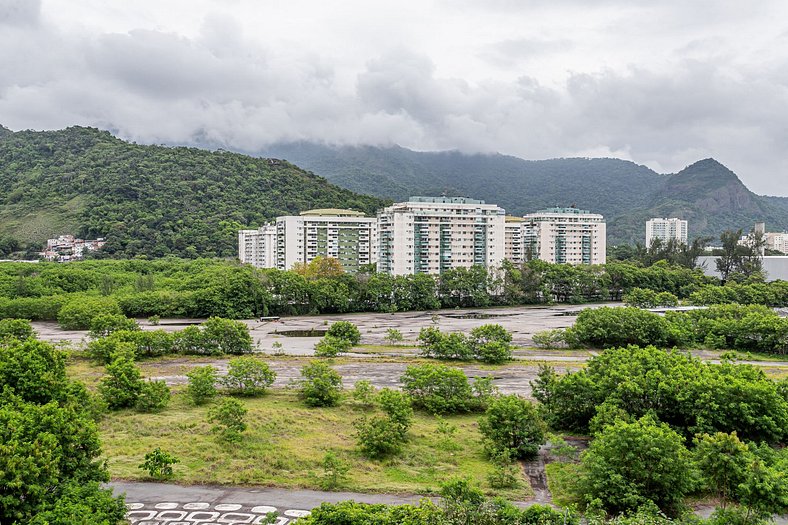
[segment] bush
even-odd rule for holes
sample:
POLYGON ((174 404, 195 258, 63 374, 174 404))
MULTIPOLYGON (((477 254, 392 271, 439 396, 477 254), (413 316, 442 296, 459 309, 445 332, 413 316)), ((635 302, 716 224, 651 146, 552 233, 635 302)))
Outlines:
POLYGON ((534 457, 545 440, 546 428, 534 405, 529 401, 514 395, 505 395, 494 399, 479 422, 480 431, 484 437, 487 450, 493 456, 503 451, 515 458, 522 459, 534 457))
POLYGON ((338 321, 331 325, 327 331, 325 335, 348 341, 352 347, 360 343, 361 337, 360 331, 356 325, 347 321, 338 321))
POLYGON ((510 453, 506 450, 497 450, 491 458, 494 467, 492 472, 488 474, 487 479, 491 488, 496 489, 508 489, 517 488, 520 484, 520 476, 518 468, 512 460, 510 453))
POLYGON ((138 411, 150 413, 162 411, 170 401, 170 390, 164 380, 149 380, 142 384, 135 406, 138 411))
POLYGON ((227 375, 222 378, 222 383, 227 390, 232 394, 250 396, 262 395, 268 387, 272 385, 276 378, 276 374, 267 364, 252 357, 238 357, 229 360, 227 375))
POLYGON ((314 355, 317 357, 325 357, 329 358, 336 357, 339 353, 349 351, 352 345, 348 340, 329 335, 327 335, 316 344, 314 350, 314 355))
POLYGON ((217 371, 213 366, 207 365, 208 366, 196 367, 187 373, 188 383, 186 394, 194 405, 202 405, 213 399, 217 394, 217 390, 215 385, 217 380, 217 371))
POLYGON ((341 377, 337 372, 321 362, 314 361, 304 366, 301 370, 301 379, 299 383, 299 395, 304 402, 311 407, 332 406, 337 405, 341 397, 342 387, 342 381, 341 377))
POLYGON ((595 347, 605 348, 618 346, 635 345, 652 345, 665 347, 669 342, 670 336, 670 327, 668 321, 663 317, 655 313, 631 307, 602 307, 585 309, 578 316, 573 329, 574 334, 580 342, 595 347))
POLYGON ((473 358, 473 352, 465 336, 460 333, 442 333, 437 327, 425 327, 420 330, 419 339, 421 350, 421 355, 425 357, 452 360, 469 360, 473 358))
POLYGON ((202 324, 202 343, 208 354, 243 354, 253 352, 252 339, 249 333, 249 329, 244 322, 216 317, 211 317, 202 324))
POLYGON ((153 326, 156 326, 160 324, 161 318, 161 317, 157 315, 153 315, 148 318, 148 323, 153 326))
POLYGON ((380 458, 398 453, 406 439, 406 435, 412 423, 413 412, 411 406, 410 398, 401 392, 389 389, 384 389, 377 395, 377 400, 386 417, 363 418, 355 423, 357 434, 358 444, 363 454, 371 458, 380 458))
POLYGON ((472 329, 470 333, 469 345, 475 358, 484 362, 494 364, 502 363, 511 359, 513 349, 511 345, 512 337, 511 333, 506 330, 501 326, 496 324, 487 324, 472 329))
POLYGON ((238 401, 234 399, 224 399, 218 404, 211 407, 208 412, 208 420, 216 425, 212 427, 211 431, 216 434, 221 441, 230 442, 236 442, 240 440, 242 433, 246 430, 247 426, 244 420, 248 410, 238 401))
POLYGON ((323 469, 323 475, 319 481, 321 489, 329 491, 335 490, 343 485, 346 481, 348 472, 350 468, 348 464, 343 461, 332 451, 328 451, 324 456, 321 465, 323 469))
POLYGON ((14 338, 20 340, 32 339, 35 338, 36 334, 31 325, 30 321, 26 319, 0 319, 0 342, 6 339, 14 338))
POLYGON ((160 480, 164 480, 172 478, 173 474, 173 470, 172 465, 179 463, 177 458, 157 447, 153 451, 146 453, 143 463, 139 465, 139 468, 147 472, 150 477, 160 480))
POLYGON ((566 329, 550 329, 533 333, 532 340, 535 346, 539 348, 551 349, 560 348, 567 346, 566 333, 566 329))
POLYGON ((432 413, 451 413, 472 411, 477 408, 477 403, 473 395, 473 391, 466 375, 462 370, 441 365, 426 364, 409 366, 404 374, 400 379, 403 384, 403 390, 411 396, 414 406, 424 409, 432 413))
POLYGON ((684 445, 684 439, 664 423, 657 423, 648 416, 631 423, 619 421, 604 428, 590 444, 582 459, 583 477, 579 484, 581 495, 589 500, 598 499, 608 513, 633 511, 646 504, 652 502, 665 512, 672 513, 677 511, 683 503, 684 496, 693 488, 691 457, 684 445))
POLYGON ((139 330, 139 327, 135 320, 128 318, 121 314, 101 314, 91 319, 90 328, 89 336, 95 339, 108 336, 112 333, 120 330, 131 331, 139 330))
POLYGON ((111 298, 101 297, 82 297, 72 300, 64 305, 59 311, 57 315, 57 319, 61 328, 65 330, 86 330, 90 329, 93 319, 102 315, 122 315, 120 308, 115 300, 111 298))
POLYGON ((124 330, 120 330, 111 334, 108 338, 115 341, 129 343, 134 345, 135 352, 135 358, 145 358, 158 357, 171 354, 175 351, 173 335, 162 330, 148 330, 144 331, 138 330, 132 331, 124 330))
POLYGON ((208 346, 205 341, 202 330, 196 326, 189 326, 175 333, 173 337, 173 342, 174 350, 178 353, 189 355, 222 355, 220 350, 216 345, 208 346))
POLYGON ((389 342, 390 345, 396 345, 404 341, 403 333, 397 329, 393 328, 389 328, 386 333, 385 340, 389 342))
POLYGON ((375 389, 371 382, 367 380, 360 380, 356 382, 352 391, 352 396, 355 402, 368 406, 374 403, 375 389))
POLYGON ((119 351, 112 355, 111 362, 105 366, 107 375, 99 382, 98 390, 110 409, 117 409, 131 407, 135 405, 142 389, 143 385, 139 368, 135 365, 132 354, 127 351, 119 351))

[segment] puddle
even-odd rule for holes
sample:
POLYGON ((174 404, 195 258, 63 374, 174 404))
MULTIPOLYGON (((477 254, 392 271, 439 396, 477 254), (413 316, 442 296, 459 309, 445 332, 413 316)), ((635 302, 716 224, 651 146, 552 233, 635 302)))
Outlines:
POLYGON ((291 330, 275 331, 272 333, 279 335, 287 337, 309 337, 313 338, 318 337, 323 337, 327 333, 327 329, 311 329, 307 330, 291 330))
POLYGON ((466 313, 446 314, 440 314, 444 317, 456 319, 482 319, 480 320, 488 319, 508 317, 518 314, 497 314, 493 313, 471 312, 464 312, 466 313))

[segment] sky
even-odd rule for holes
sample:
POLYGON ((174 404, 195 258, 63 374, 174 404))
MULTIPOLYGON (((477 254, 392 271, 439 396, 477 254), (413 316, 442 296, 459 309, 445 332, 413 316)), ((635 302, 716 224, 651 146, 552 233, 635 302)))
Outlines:
POLYGON ((398 145, 422 151, 454 149, 470 153, 503 153, 529 159, 564 157, 616 157, 631 160, 662 173, 675 172, 697 160, 712 156, 730 168, 756 193, 788 196, 788 3, 783 0, 427 0, 123 0, 0 0, 0 123, 12 129, 58 129, 73 125, 97 126, 139 143, 209 144, 253 153, 274 142, 302 140, 336 144, 398 145))

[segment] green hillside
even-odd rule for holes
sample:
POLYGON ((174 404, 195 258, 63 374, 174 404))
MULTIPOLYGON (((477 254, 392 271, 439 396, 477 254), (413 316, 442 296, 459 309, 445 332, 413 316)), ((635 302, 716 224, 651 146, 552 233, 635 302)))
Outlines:
POLYGON ((690 221, 690 235, 717 237, 725 228, 748 229, 757 221, 765 221, 770 230, 788 229, 788 198, 758 196, 749 191, 732 171, 712 159, 700 161, 673 175, 659 174, 644 166, 618 159, 571 158, 530 161, 503 155, 469 155, 456 152, 418 152, 399 147, 381 148, 368 146, 336 147, 301 142, 275 145, 266 149, 263 154, 286 159, 325 177, 334 183, 357 192, 397 199, 419 194, 467 195, 501 205, 511 214, 519 215, 552 206, 573 204, 602 214, 607 218, 609 243, 644 241, 646 219, 658 216, 677 216, 690 221))
POLYGON ((70 232, 88 238, 107 237, 105 251, 112 256, 135 256, 143 254, 153 257, 172 255, 187 257, 204 256, 234 256, 236 252, 236 230, 243 225, 258 225, 278 215, 290 214, 316 207, 344 207, 372 213, 383 203, 379 199, 355 194, 284 161, 255 158, 235 153, 178 147, 146 146, 129 143, 93 128, 74 127, 58 131, 23 131, 12 133, 0 128, 0 233, 0 237, 10 236, 32 246, 39 246, 47 237, 70 232))

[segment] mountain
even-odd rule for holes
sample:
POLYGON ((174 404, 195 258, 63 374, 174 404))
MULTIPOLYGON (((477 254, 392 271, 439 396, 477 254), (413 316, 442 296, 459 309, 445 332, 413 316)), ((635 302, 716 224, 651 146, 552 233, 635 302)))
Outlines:
POLYGON ((334 147, 312 143, 298 142, 269 146, 261 154, 286 159, 323 176, 334 183, 354 191, 398 200, 420 194, 466 195, 498 204, 511 214, 520 215, 546 207, 575 205, 604 215, 607 219, 609 243, 644 242, 645 222, 649 217, 676 216, 689 220, 690 237, 705 236, 717 238, 724 229, 749 229, 757 221, 765 221, 769 229, 788 229, 788 198, 758 196, 748 190, 735 174, 713 159, 702 160, 675 174, 664 175, 630 161, 608 158, 569 158, 531 161, 503 155, 464 154, 457 152, 418 152, 399 147, 346 146, 334 147))
POLYGON ((192 148, 139 145, 123 141, 104 131, 82 127, 72 127, 64 130, 37 132, 0 130, 0 233, 38 247, 46 238, 69 232, 87 238, 106 237, 104 252, 114 256, 226 256, 235 256, 237 228, 246 225, 258 225, 279 215, 294 214, 310 208, 333 207, 351 208, 373 213, 384 201, 339 188, 322 178, 284 161, 258 158, 222 151, 209 151, 192 148))

